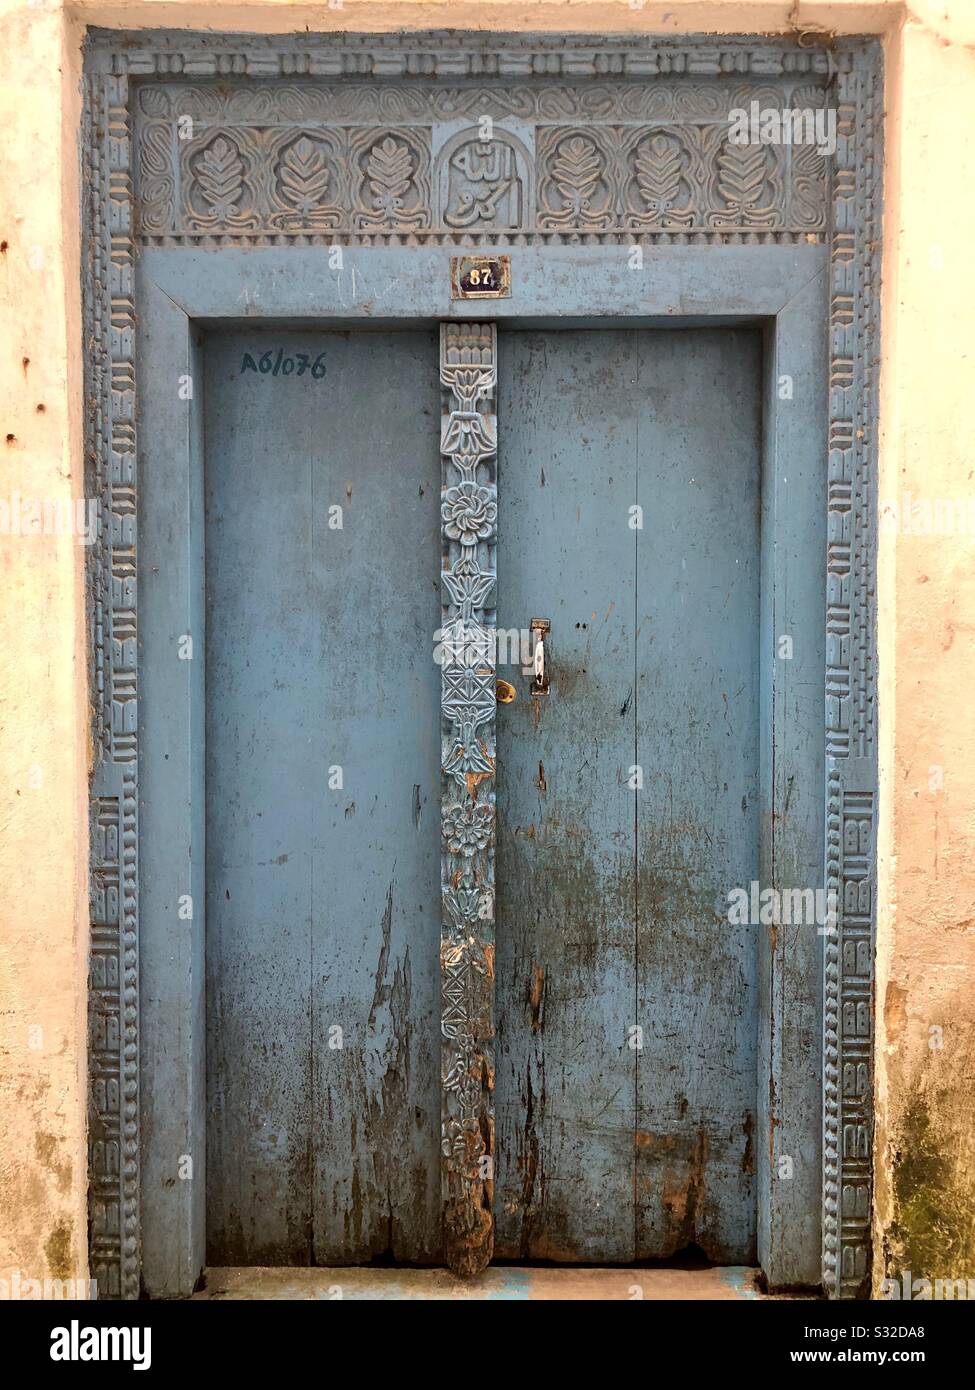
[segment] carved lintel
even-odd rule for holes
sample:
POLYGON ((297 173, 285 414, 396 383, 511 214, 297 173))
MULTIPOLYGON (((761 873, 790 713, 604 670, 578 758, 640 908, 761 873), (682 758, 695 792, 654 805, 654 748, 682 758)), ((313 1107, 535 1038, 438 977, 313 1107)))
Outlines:
MULTIPOLYGON (((206 243, 211 237, 244 245, 295 237, 350 244, 569 245, 583 234, 589 243, 718 243, 745 239, 788 244, 826 239, 828 218, 828 158, 817 144, 738 143, 731 130, 755 89, 744 80, 691 75, 638 81, 605 77, 587 104, 574 83, 548 79, 514 86, 495 76, 474 87, 427 85, 418 90, 410 81, 258 82, 221 88, 184 79, 139 88, 136 125, 136 218, 143 240, 169 245, 206 243)), ((826 75, 798 71, 762 88, 763 106, 813 117, 829 101, 826 75)))

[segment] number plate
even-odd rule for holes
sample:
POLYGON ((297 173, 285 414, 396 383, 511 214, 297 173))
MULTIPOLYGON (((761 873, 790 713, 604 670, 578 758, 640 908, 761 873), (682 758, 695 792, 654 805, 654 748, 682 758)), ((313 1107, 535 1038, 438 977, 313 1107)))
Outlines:
POLYGON ((510 256, 464 256, 451 258, 451 299, 480 299, 510 297, 510 256))

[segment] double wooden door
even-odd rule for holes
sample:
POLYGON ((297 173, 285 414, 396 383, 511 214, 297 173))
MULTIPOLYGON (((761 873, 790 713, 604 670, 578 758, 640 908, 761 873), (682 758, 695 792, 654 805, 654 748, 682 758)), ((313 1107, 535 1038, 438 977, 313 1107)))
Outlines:
MULTIPOLYGON (((756 1259, 757 927, 730 920, 729 893, 758 879, 761 339, 752 328, 502 330, 498 366, 498 629, 523 633, 545 618, 547 694, 533 697, 521 650, 497 672, 517 693, 497 710, 496 984, 494 1209, 496 1258, 598 1263, 668 1257, 694 1246, 719 1263, 756 1259)), ((438 349, 435 331, 225 331, 205 339, 207 1260, 210 1265, 436 1263, 442 1258, 440 1100, 440 672, 435 657, 441 561, 438 349)))

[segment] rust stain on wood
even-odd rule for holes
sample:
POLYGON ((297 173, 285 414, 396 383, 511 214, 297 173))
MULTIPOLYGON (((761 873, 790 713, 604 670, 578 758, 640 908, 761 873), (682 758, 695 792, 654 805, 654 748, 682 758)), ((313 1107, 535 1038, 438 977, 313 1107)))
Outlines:
POLYGON ((534 964, 528 994, 528 1001, 531 1013, 531 1030, 535 1033, 539 1032, 542 1026, 542 1006, 544 993, 545 975, 545 968, 538 964, 534 964))
POLYGON ((744 1117, 743 1126, 743 1131, 745 1138, 745 1146, 741 1163, 742 1172, 746 1175, 753 1175, 754 1171, 754 1115, 749 1111, 744 1117))
POLYGON ((690 1161, 680 1179, 665 1184, 663 1195, 663 1206, 672 1218, 672 1228, 676 1237, 675 1250, 699 1240, 698 1215, 703 1202, 708 1146, 707 1136, 703 1131, 698 1134, 690 1156, 690 1161))
POLYGON ((475 802, 477 798, 479 784, 483 781, 494 776, 496 763, 495 758, 489 755, 486 745, 481 741, 481 750, 486 760, 490 765, 490 769, 486 771, 468 771, 465 775, 466 786, 468 794, 475 802))

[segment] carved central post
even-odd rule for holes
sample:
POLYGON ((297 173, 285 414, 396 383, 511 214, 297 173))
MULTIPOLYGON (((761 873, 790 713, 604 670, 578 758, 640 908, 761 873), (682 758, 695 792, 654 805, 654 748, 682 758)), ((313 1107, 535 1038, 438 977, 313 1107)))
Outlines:
POLYGON ((493 1254, 494 1068, 493 1048, 495 787, 495 640, 497 508, 496 330, 493 324, 441 324, 440 373, 444 394, 441 428, 442 478, 442 835, 442 1166, 445 1256, 449 1267, 458 1274, 475 1275, 487 1266, 493 1254))

